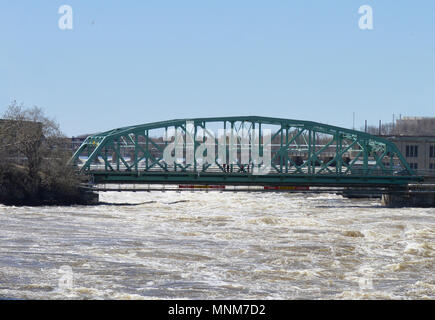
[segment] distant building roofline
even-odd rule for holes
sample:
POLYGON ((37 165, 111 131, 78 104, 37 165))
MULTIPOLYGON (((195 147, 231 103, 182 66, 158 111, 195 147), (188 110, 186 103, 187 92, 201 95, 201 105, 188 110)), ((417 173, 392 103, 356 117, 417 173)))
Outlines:
POLYGON ((375 136, 382 137, 390 137, 407 138, 417 138, 415 137, 422 138, 435 138, 435 135, 409 135, 394 134, 390 135, 377 135, 375 136))
POLYGON ((401 141, 399 140, 406 141, 421 141, 425 140, 431 142, 435 142, 435 135, 383 135, 379 136, 379 135, 377 136, 388 140, 397 141, 401 141))
POLYGON ((435 119, 435 117, 424 117, 410 116, 406 116, 401 119, 396 120, 399 121, 420 120, 435 119))

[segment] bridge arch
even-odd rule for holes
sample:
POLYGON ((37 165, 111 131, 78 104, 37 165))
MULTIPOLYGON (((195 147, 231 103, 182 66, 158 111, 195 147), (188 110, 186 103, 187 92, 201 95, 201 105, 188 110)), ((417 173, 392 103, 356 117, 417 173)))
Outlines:
POLYGON ((377 185, 386 186, 406 184, 419 179, 393 142, 364 132, 309 121, 255 116, 222 117, 169 120, 119 128, 88 136, 69 161, 83 173, 92 174, 97 182, 172 183, 224 184, 331 185, 377 185), (258 170, 267 166, 267 171, 258 170), (271 157, 266 161, 268 152, 271 157), (181 145, 182 149, 174 149, 181 145))

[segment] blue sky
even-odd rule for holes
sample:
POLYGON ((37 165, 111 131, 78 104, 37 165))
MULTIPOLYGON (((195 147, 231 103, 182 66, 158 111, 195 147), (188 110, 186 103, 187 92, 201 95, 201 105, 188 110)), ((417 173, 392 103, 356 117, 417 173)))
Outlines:
POLYGON ((365 119, 375 126, 379 119, 390 122, 393 116, 435 116, 435 1, 371 0, 262 0, 209 0, 103 1, 75 0, 53 1, 52 0, 4 1, 0 4, 0 114, 14 98, 28 106, 38 105, 59 122, 63 131, 69 135, 97 132, 123 126, 177 118, 242 115, 270 116, 317 121, 352 128, 353 111, 356 116, 356 128, 362 127, 365 119), (359 6, 372 5, 374 13, 374 30, 363 31, 358 28, 359 6), (73 8, 74 30, 58 29, 58 9, 65 3, 73 8))

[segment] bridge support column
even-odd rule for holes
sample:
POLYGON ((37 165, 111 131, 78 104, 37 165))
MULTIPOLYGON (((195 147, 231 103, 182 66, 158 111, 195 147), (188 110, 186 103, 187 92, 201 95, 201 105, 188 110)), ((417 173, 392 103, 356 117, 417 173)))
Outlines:
POLYGON ((382 205, 392 208, 414 207, 427 208, 435 208, 435 185, 423 185, 421 186, 415 186, 409 187, 409 189, 402 192, 392 193, 387 193, 382 195, 382 205))

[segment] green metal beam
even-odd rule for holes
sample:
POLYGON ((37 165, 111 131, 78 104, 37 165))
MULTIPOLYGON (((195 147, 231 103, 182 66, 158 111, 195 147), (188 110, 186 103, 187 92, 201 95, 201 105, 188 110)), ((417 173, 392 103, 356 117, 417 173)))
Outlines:
MULTIPOLYGON (((271 137, 272 145, 278 139, 279 148, 272 150, 272 172, 264 177, 257 177, 251 174, 238 180, 234 180, 243 163, 239 160, 237 150, 226 150, 226 156, 236 155, 235 162, 223 167, 217 160, 220 155, 216 152, 216 162, 214 166, 222 176, 216 176, 217 182, 221 178, 229 182, 234 181, 238 183, 268 181, 273 176, 278 176, 280 181, 295 182, 305 178, 306 184, 323 183, 357 183, 370 184, 377 181, 387 181, 392 185, 406 181, 414 181, 419 179, 393 142, 367 133, 309 121, 253 116, 244 117, 220 117, 170 120, 120 128, 89 136, 74 154, 69 163, 75 165, 80 156, 88 158, 80 168, 81 172, 104 178, 108 181, 116 180, 125 175, 127 180, 147 181, 147 177, 154 177, 157 173, 171 178, 173 174, 187 173, 185 182, 195 182, 196 177, 206 174, 215 175, 212 164, 197 166, 196 151, 200 144, 196 139, 198 127, 204 130, 212 130, 207 126, 220 126, 227 130, 227 122, 236 133, 249 127, 249 132, 257 128, 260 134, 266 126, 271 125, 277 128, 271 137), (193 164, 165 163, 162 156, 163 148, 150 137, 150 130, 161 129, 167 132, 168 128, 180 129, 185 138, 183 144, 186 149, 187 122, 192 122, 194 126, 193 139, 193 164), (330 161, 318 157, 329 148, 335 152, 330 161), (296 163, 288 154, 296 150, 303 161, 300 165, 296 163), (116 158, 109 161, 106 153, 111 149, 116 158), (130 151, 131 163, 126 162, 123 153, 130 151), (94 163, 100 156, 104 161, 104 168, 94 163), (349 163, 344 162, 343 157, 348 152, 351 158, 349 163), (406 175, 398 175, 393 172, 400 167, 406 175), (318 143, 329 136, 333 137, 322 145, 318 143), (139 140, 145 138, 145 147, 141 146, 139 140), (388 157, 389 162, 384 165, 383 160, 388 157), (296 144, 297 148, 293 149, 291 144, 296 144), (121 140, 124 144, 121 153, 121 140), (140 165, 143 159, 146 166, 140 165), (357 178, 355 171, 361 174, 357 178), (121 161, 126 168, 120 166, 121 161), (129 175, 132 170, 135 175, 129 175), (234 170, 235 165, 238 169, 234 170)), ((263 147, 260 143, 259 150, 260 156, 264 156, 263 147)), ((251 154, 249 166, 253 166, 251 154)), ((164 141, 164 147, 168 146, 168 141, 164 141)), ((236 147, 240 147, 237 139, 236 147)))

